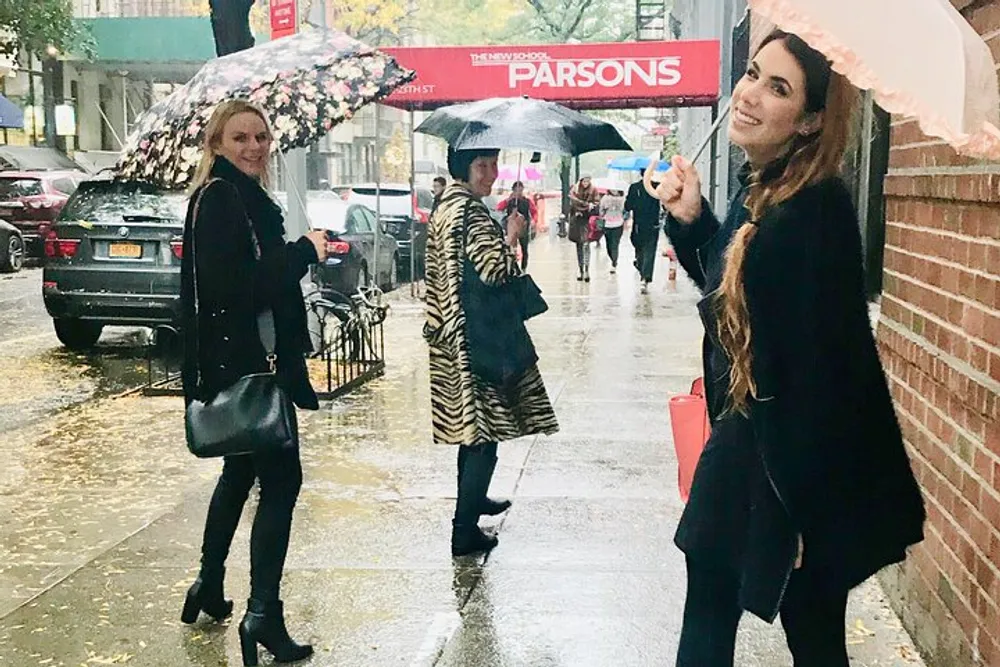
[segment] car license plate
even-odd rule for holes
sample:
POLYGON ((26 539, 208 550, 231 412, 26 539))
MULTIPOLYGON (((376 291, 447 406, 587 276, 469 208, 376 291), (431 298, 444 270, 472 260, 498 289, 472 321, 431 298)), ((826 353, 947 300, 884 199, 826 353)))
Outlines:
POLYGON ((138 244, 126 243, 110 243, 108 254, 109 258, 118 258, 137 259, 142 257, 142 246, 138 244))

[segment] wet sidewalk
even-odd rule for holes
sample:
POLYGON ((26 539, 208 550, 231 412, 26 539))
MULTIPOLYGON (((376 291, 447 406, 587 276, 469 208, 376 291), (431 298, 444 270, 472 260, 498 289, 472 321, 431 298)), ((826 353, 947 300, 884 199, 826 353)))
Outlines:
MULTIPOLYGON (((541 237, 531 248, 531 269, 552 310, 530 324, 562 429, 558 436, 503 443, 491 493, 514 499, 513 510, 493 522, 501 544, 488 558, 451 559, 448 546, 455 491, 455 449, 431 444, 426 351, 420 336, 422 305, 398 293, 386 329, 388 375, 345 399, 302 417, 305 484, 297 507, 283 594, 292 635, 317 644, 311 665, 383 667, 656 667, 673 665, 685 591, 684 561, 671 542, 681 507, 666 404, 671 393, 685 392, 698 372, 701 329, 694 306, 698 296, 683 278, 670 288, 663 264, 649 295, 640 295, 626 240, 619 274, 609 275, 607 258, 596 251, 592 284, 575 281, 575 250, 565 241, 541 237)), ((248 589, 249 506, 230 557, 227 594, 237 599, 237 617, 225 624, 182 625, 178 619, 184 593, 195 574, 202 523, 218 462, 193 460, 184 449, 181 400, 140 398, 90 401, 8 434, 0 445, 0 513, 0 666, 166 665, 240 665, 236 627, 248 589)), ((922 665, 874 583, 853 593, 848 628, 854 667, 922 665)), ((790 666, 780 629, 747 618, 741 631, 737 666, 790 666)))

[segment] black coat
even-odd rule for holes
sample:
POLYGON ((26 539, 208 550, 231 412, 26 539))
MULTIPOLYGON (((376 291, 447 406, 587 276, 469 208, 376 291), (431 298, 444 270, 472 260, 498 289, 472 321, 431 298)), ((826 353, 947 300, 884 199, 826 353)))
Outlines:
POLYGON ((317 262, 317 253, 308 238, 285 244, 282 212, 262 187, 221 156, 217 158, 211 175, 221 179, 201 188, 192 195, 185 224, 181 276, 181 303, 184 326, 185 354, 182 376, 186 399, 209 399, 244 375, 267 370, 266 354, 258 332, 257 315, 271 308, 274 314, 279 381, 299 408, 318 409, 318 400, 308 378, 304 355, 312 350, 307 324, 304 301, 300 283, 310 264, 317 262), (194 303, 195 267, 197 271, 199 306, 197 322, 194 303), (197 224, 192 219, 194 204, 200 196, 197 224), (260 258, 256 254, 250 224, 259 244, 260 258), (197 380, 200 367, 201 383, 197 380))
POLYGON ((667 230, 682 265, 706 296, 698 306, 706 329, 703 351, 707 398, 713 430, 696 470, 690 498, 676 536, 677 545, 691 558, 715 559, 740 571, 742 607, 771 622, 776 617, 797 551, 797 535, 804 536, 804 565, 833 590, 849 590, 885 566, 905 558, 905 549, 923 539, 924 505, 907 457, 869 319, 865 295, 859 226, 849 193, 840 179, 831 179, 807 188, 765 214, 748 248, 744 266, 744 281, 752 331, 753 371, 759 399, 750 401, 748 418, 726 411, 729 362, 717 339, 714 294, 721 282, 725 252, 734 234, 748 220, 741 188, 721 226, 705 201, 700 219, 687 226, 669 218, 667 230))

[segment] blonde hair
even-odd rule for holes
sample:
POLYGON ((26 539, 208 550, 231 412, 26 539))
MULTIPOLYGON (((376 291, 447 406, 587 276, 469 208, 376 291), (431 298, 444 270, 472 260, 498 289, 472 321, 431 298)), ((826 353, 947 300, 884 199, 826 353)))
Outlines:
MULTIPOLYGON (((857 91, 845 78, 834 72, 830 72, 822 110, 824 115, 821 130, 806 136, 796 136, 779 174, 764 180, 764 170, 774 169, 776 165, 758 165, 751 174, 744 206, 749 212, 749 224, 745 224, 737 231, 726 253, 724 274, 717 299, 719 339, 730 361, 729 411, 747 414, 748 397, 757 398, 757 386, 752 374, 752 335, 744 283, 744 262, 748 246, 757 232, 757 225, 768 210, 792 198, 803 189, 839 174, 846 150, 850 142, 853 115, 856 110, 857 91)), ((783 40, 802 65, 798 53, 804 43, 789 45, 791 36, 775 32, 761 47, 772 41, 783 40)), ((808 80, 810 70, 804 66, 808 80)), ((808 220, 798 224, 809 224, 808 220)))
MULTIPOLYGON (((204 134, 202 159, 196 169, 188 192, 193 193, 210 179, 212 170, 222 142, 226 125, 233 117, 245 113, 255 114, 264 123, 269 139, 273 140, 273 132, 267 117, 259 107, 245 100, 229 100, 219 104, 214 111, 206 127, 204 134)), ((270 161, 260 177, 261 186, 267 189, 270 183, 270 161)))

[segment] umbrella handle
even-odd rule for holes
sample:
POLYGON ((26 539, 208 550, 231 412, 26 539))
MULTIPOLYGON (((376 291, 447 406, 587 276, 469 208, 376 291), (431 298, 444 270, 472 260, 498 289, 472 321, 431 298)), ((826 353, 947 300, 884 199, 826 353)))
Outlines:
MULTIPOLYGON (((730 98, 690 159, 691 164, 696 163, 711 142, 712 138, 717 134, 723 122, 728 116, 731 111, 732 103, 732 99, 730 98)), ((652 177, 660 157, 659 151, 651 155, 649 165, 644 172, 643 177, 643 183, 645 191, 652 197, 658 199, 658 195, 652 185, 652 177)))
POLYGON ((731 110, 732 103, 732 99, 730 98, 714 123, 698 147, 694 154, 690 159, 691 163, 696 163, 710 143, 712 139, 717 133, 721 126, 723 121, 727 118, 731 110))

